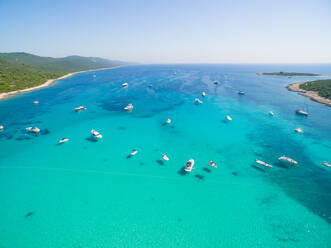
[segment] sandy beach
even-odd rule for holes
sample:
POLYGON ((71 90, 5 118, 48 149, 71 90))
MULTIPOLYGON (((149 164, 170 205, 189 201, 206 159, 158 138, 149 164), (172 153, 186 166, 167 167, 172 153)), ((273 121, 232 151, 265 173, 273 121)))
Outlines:
POLYGON ((328 106, 331 106, 331 100, 323 97, 319 96, 317 92, 312 91, 308 91, 304 90, 299 87, 302 84, 306 82, 299 82, 291 84, 285 87, 291 91, 299 92, 299 94, 307 97, 314 101, 324 104, 328 106))
POLYGON ((96 71, 108 69, 114 69, 119 67, 121 66, 117 66, 115 67, 110 67, 106 68, 94 69, 82 71, 75 72, 69 73, 65 75, 55 79, 50 79, 48 80, 44 83, 40 85, 29 88, 28 88, 21 90, 12 91, 10 92, 0 93, 0 100, 2 100, 16 95, 19 94, 36 90, 40 89, 53 85, 56 81, 67 78, 79 73, 91 71, 96 71))

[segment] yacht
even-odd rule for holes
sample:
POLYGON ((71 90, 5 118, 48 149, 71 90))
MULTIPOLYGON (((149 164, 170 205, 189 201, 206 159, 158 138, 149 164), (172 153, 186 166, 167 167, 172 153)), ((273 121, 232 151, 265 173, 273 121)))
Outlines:
POLYGON ((303 133, 303 130, 301 128, 297 128, 296 127, 295 132, 299 133, 303 133))
POLYGON ((220 83, 218 81, 214 81, 215 86, 216 85, 220 83))
POLYGON ((200 99, 196 98, 195 98, 194 102, 197 104, 202 104, 203 103, 200 99))
POLYGON ((39 133, 40 131, 41 130, 37 127, 27 127, 26 130, 31 133, 39 133))
POLYGON ((132 111, 133 109, 133 105, 131 104, 129 104, 123 109, 127 111, 132 111))
POLYGON ((217 168, 217 166, 215 162, 213 161, 209 161, 209 163, 208 164, 213 167, 216 168, 217 168))
POLYGON ((194 160, 192 159, 190 159, 187 163, 184 170, 187 172, 191 172, 193 170, 194 166, 194 160))
POLYGON ((323 165, 324 165, 331 168, 331 164, 330 164, 325 161, 324 160, 323 165))
POLYGON ((232 121, 232 118, 228 115, 225 117, 227 121, 232 121))
POLYGON ((39 101, 35 101, 32 103, 36 104, 39 104, 39 101))
POLYGON ((4 126, 0 125, 0 130, 1 132, 4 128, 4 126))
POLYGON ((79 112, 87 109, 85 108, 87 107, 81 106, 74 108, 75 113, 76 112, 79 112))
POLYGON ((61 144, 69 141, 69 139, 67 138, 63 138, 59 140, 60 145, 61 144))
POLYGON ((102 135, 98 132, 96 130, 92 129, 91 131, 92 137, 99 139, 103 138, 102 137, 102 135))
POLYGON ((292 159, 287 157, 284 155, 280 157, 277 159, 281 162, 282 162, 286 164, 293 165, 297 165, 298 163, 298 162, 292 159))
POLYGON ((268 114, 272 116, 274 116, 274 112, 273 111, 269 111, 268 114))
POLYGON ((136 155, 138 152, 139 151, 135 149, 129 154, 132 156, 136 155))
POLYGON ((243 91, 238 91, 238 94, 241 95, 245 95, 245 92, 243 91))
POLYGON ((206 92, 203 91, 202 94, 203 98, 204 97, 206 96, 206 92))
POLYGON ((166 121, 166 124, 170 124, 171 123, 171 119, 169 117, 166 121))
POLYGON ((162 154, 162 158, 166 161, 169 161, 169 158, 165 155, 167 154, 162 154))
POLYGON ((122 85, 122 87, 127 87, 128 85, 127 81, 126 83, 125 81, 122 85))
POLYGON ((256 163, 263 165, 267 167, 273 167, 273 166, 267 163, 260 160, 257 160, 256 158, 256 163))
POLYGON ((301 115, 308 116, 308 112, 307 112, 303 110, 296 110, 296 114, 301 115))

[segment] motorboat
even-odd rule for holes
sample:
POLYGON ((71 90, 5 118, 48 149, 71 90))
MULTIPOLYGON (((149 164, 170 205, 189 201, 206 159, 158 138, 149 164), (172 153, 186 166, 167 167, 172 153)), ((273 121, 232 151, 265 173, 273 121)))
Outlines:
POLYGON ((162 158, 166 161, 169 161, 169 158, 165 155, 167 154, 162 154, 162 158))
POLYGON ((185 169, 183 169, 187 172, 191 172, 193 170, 194 166, 194 161, 195 160, 191 159, 186 163, 185 169))
POLYGON ((303 110, 296 110, 296 114, 299 115, 308 116, 308 112, 307 112, 303 110))
POLYGON ((67 138, 63 138, 59 140, 59 144, 61 144, 69 141, 69 139, 67 138))
POLYGON ((102 135, 98 132, 96 130, 92 129, 91 132, 91 133, 94 138, 101 139, 102 137, 102 135))
POLYGON ((74 108, 75 113, 76 112, 79 112, 87 109, 85 108, 87 107, 81 106, 74 108))
POLYGON ((330 167, 331 169, 331 164, 330 164, 325 161, 324 160, 323 165, 327 166, 325 167, 330 167))
POLYGON ((171 123, 171 119, 169 117, 166 121, 166 124, 170 124, 171 123))
POLYGON ((217 166, 215 162, 213 161, 209 161, 208 165, 213 166, 211 167, 217 168, 217 166))
POLYGON ((243 91, 238 91, 238 95, 245 95, 245 92, 243 91))
POLYGON ((154 86, 151 84, 149 84, 148 87, 151 88, 154 86))
POLYGON ((232 118, 228 115, 225 117, 226 121, 232 121, 232 118))
POLYGON ((277 159, 281 162, 282 162, 286 164, 293 165, 297 165, 298 163, 298 162, 292 159, 287 157, 284 155, 280 157, 277 159))
POLYGON ((132 156, 136 155, 138 152, 139 151, 135 149, 129 154, 132 156))
POLYGON ((216 85, 220 83, 218 81, 214 81, 215 86, 216 85))
POLYGON ((202 94, 203 98, 204 97, 206 96, 206 92, 203 91, 202 94))
POLYGON ((122 85, 122 87, 127 87, 128 85, 127 81, 126 83, 125 81, 122 85))
POLYGON ((33 101, 34 104, 39 104, 39 101, 33 101))
POLYGON ((26 130, 31 133, 39 133, 40 131, 41 130, 37 127, 27 127, 26 130))
POLYGON ((4 128, 4 126, 0 125, 0 130, 1 132, 4 128))
POLYGON ((131 104, 129 104, 123 109, 127 111, 132 111, 133 109, 133 105, 131 104))
POLYGON ((200 99, 196 98, 195 98, 194 102, 197 104, 202 104, 203 103, 200 99))
POLYGON ((296 127, 295 132, 299 133, 303 133, 303 130, 301 128, 297 128, 296 127))
POLYGON ((274 116, 274 112, 273 111, 269 111, 268 113, 270 116, 274 116))
POLYGON ((257 160, 256 158, 256 163, 263 165, 267 167, 273 167, 273 166, 267 163, 260 160, 257 160))

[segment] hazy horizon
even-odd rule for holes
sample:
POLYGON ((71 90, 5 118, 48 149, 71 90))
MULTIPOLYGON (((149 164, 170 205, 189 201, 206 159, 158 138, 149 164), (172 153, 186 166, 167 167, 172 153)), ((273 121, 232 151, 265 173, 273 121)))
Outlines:
POLYGON ((27 2, 15 0, 0 2, 1 15, 0 26, 3 35, 0 41, 0 52, 26 52, 41 56, 62 57, 73 55, 96 57, 147 64, 279 64, 320 64, 331 63, 331 20, 330 16, 331 4, 328 0, 310 1, 262 1, 256 0, 248 2, 240 0, 235 2, 210 0, 202 2, 197 2, 185 0, 178 2, 171 0, 159 2, 153 1, 140 2, 128 0, 122 2, 99 0, 93 2, 72 0, 68 1, 46 2, 35 0, 27 2))

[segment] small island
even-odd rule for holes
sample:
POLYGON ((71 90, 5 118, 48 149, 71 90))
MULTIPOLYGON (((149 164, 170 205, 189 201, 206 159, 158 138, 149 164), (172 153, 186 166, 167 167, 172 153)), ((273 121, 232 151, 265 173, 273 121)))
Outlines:
POLYGON ((312 76, 314 77, 319 76, 323 76, 319 74, 310 73, 306 73, 290 72, 284 72, 280 71, 282 72, 269 72, 257 73, 257 75, 275 76, 286 76, 290 77, 295 76, 312 76))
POLYGON ((331 106, 331 79, 327 79, 323 80, 319 80, 303 82, 300 82, 288 85, 287 88, 288 90, 293 91, 300 92, 301 95, 309 97, 311 100, 324 104, 328 106, 331 106))

